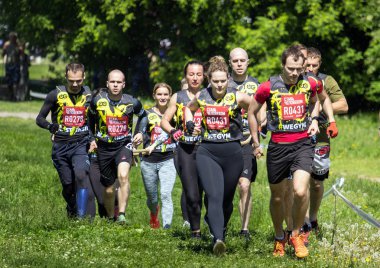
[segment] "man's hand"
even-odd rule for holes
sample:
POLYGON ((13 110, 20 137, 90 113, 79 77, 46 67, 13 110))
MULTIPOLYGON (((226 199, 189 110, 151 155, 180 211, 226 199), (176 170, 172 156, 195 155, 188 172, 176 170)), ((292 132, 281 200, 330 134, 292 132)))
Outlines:
POLYGON ((336 122, 330 122, 330 123, 327 129, 327 134, 329 138, 332 137, 330 138, 335 138, 338 134, 338 130, 336 124, 336 122))
POLYGON ((89 153, 93 152, 97 147, 96 141, 94 139, 90 144, 88 152, 89 153))
POLYGON ((312 120, 311 124, 308 129, 307 134, 310 136, 312 136, 318 133, 319 133, 318 121, 316 120, 312 120))
POLYGON ((178 141, 183 134, 181 130, 179 129, 173 129, 170 132, 170 134, 173 138, 175 141, 178 141))
POLYGON ((253 154, 258 160, 261 156, 265 155, 263 153, 263 148, 259 145, 261 144, 257 144, 253 143, 252 145, 253 149, 253 154))
POLYGON ((48 126, 48 130, 49 130, 51 134, 55 134, 59 129, 59 124, 55 123, 50 123, 48 126))
POLYGON ((142 143, 143 139, 143 137, 142 133, 137 133, 133 138, 132 140, 134 147, 138 148, 136 147, 138 146, 142 143))

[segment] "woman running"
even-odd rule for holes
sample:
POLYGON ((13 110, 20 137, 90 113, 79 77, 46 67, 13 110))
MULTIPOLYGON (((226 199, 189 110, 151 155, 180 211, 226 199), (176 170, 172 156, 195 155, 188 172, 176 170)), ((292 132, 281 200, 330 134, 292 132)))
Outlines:
POLYGON ((173 159, 173 152, 176 147, 176 145, 168 135, 162 131, 160 124, 162 117, 166 110, 172 93, 171 87, 165 83, 159 83, 154 86, 153 93, 153 97, 155 101, 155 106, 147 110, 148 118, 148 125, 146 133, 144 136, 144 148, 149 149, 149 154, 142 157, 141 162, 141 172, 147 197, 147 205, 150 211, 150 226, 155 229, 160 228, 160 223, 158 217, 159 208, 158 201, 158 183, 160 183, 160 191, 162 206, 162 220, 164 229, 169 229, 171 225, 173 216, 173 212, 172 191, 174 186, 176 175, 176 171, 173 159))
POLYGON ((242 137, 241 108, 248 109, 250 101, 250 97, 244 93, 236 91, 234 88, 228 88, 228 67, 225 61, 219 56, 212 59, 207 74, 210 86, 197 93, 194 99, 187 105, 186 112, 186 125, 189 132, 197 132, 199 128, 194 125, 192 118, 192 112, 196 111, 200 108, 202 116, 201 130, 202 136, 200 145, 196 155, 196 164, 202 187, 208 200, 207 209, 208 224, 211 232, 214 237, 214 243, 213 250, 214 254, 218 256, 224 254, 226 250, 226 246, 224 242, 224 237, 227 224, 233 211, 233 200, 235 191, 243 166, 242 151, 240 141, 242 137))

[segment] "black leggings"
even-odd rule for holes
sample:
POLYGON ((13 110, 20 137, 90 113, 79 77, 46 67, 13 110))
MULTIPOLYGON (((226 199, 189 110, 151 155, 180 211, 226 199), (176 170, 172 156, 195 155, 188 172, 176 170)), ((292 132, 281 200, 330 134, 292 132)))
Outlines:
POLYGON ((202 142, 197 151, 196 160, 196 164, 201 183, 208 200, 207 214, 209 226, 215 240, 219 239, 223 240, 223 230, 227 225, 233 210, 233 200, 235 191, 243 166, 242 150, 239 142, 214 143, 202 142))
POLYGON ((186 201, 187 216, 191 226, 191 230, 199 230, 200 228, 201 209, 202 193, 202 188, 200 187, 198 175, 195 161, 196 153, 198 146, 190 144, 179 143, 176 152, 175 161, 175 165, 178 173, 180 177, 186 201))

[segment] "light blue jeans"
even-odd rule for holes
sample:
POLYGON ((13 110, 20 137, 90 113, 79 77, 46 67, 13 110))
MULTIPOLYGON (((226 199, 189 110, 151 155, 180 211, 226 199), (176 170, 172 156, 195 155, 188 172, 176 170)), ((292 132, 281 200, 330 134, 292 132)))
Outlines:
POLYGON ((172 192, 174 185, 176 177, 176 171, 173 158, 165 161, 157 163, 151 163, 144 161, 141 162, 141 171, 145 189, 147 196, 147 205, 152 213, 156 213, 156 208, 158 204, 158 182, 160 182, 160 191, 162 207, 161 211, 162 219, 163 226, 167 225, 171 225, 172 220, 173 216, 173 211, 172 192))

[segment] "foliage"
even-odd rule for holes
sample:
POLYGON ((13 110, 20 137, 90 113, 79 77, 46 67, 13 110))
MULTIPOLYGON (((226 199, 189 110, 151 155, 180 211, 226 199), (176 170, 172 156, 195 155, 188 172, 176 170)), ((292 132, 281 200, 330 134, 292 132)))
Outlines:
POLYGON ((72 1, 54 0, 47 5, 46 1, 38 0, 0 1, 0 21, 5 27, 6 31, 16 29, 23 38, 38 46, 51 51, 57 50, 62 42, 66 60, 74 58, 84 62, 92 72, 117 68, 127 72, 130 80, 136 79, 136 72, 147 71, 148 67, 137 68, 141 62, 149 62, 150 77, 153 82, 166 81, 176 88, 182 75, 182 69, 187 59, 196 58, 206 61, 211 56, 218 54, 228 57, 228 51, 235 46, 241 46, 249 52, 251 62, 250 73, 263 81, 280 70, 279 56, 285 47, 298 42, 319 48, 322 52, 323 58, 322 72, 333 75, 340 84, 347 95, 380 103, 380 12, 375 12, 380 4, 380 0, 359 1, 355 0, 343 1, 318 0, 262 1, 179 0, 175 1, 123 0, 112 1, 108 0, 101 1, 81 0, 72 1), (167 38, 172 42, 170 48, 160 47, 160 41, 167 38))

